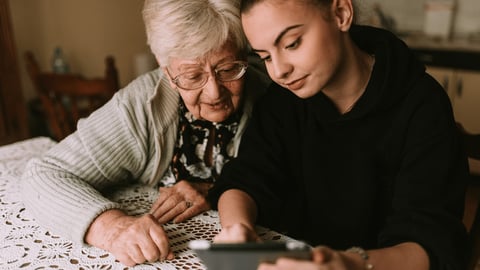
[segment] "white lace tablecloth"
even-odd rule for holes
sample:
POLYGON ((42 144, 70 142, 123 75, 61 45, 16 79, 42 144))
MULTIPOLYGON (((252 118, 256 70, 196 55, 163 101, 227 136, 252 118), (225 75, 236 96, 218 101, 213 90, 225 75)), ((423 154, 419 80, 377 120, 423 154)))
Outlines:
MULTIPOLYGON (((209 211, 180 224, 168 224, 164 225, 169 237, 171 246, 176 256, 174 260, 166 262, 148 263, 131 267, 127 267, 117 262, 113 256, 104 250, 92 247, 83 247, 46 230, 38 224, 21 202, 19 194, 19 185, 20 177, 27 162, 30 158, 40 155, 56 143, 48 138, 40 137, 0 147, 0 269, 80 269, 84 270, 93 269, 103 270, 124 269, 205 269, 202 263, 188 247, 188 241, 196 239, 204 239, 211 240, 218 232, 220 228, 216 211, 209 211)), ((147 212, 158 191, 142 186, 133 186, 117 191, 112 195, 112 199, 122 203, 124 210, 132 214, 139 214, 147 212)), ((289 238, 267 229, 258 228, 261 236, 264 240, 285 241, 289 238)))

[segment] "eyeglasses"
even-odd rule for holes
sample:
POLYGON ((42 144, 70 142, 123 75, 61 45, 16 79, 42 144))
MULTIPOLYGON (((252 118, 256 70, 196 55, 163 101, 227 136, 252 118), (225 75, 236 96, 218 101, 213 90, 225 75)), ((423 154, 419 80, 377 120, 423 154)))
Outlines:
MULTIPOLYGON (((183 90, 197 90, 205 86, 210 76, 210 73, 200 69, 182 73, 173 78, 172 81, 176 86, 183 90)), ((244 61, 232 61, 234 62, 224 63, 219 65, 214 68, 215 78, 222 82, 227 82, 237 80, 241 78, 245 73, 248 66, 248 63, 244 61)))

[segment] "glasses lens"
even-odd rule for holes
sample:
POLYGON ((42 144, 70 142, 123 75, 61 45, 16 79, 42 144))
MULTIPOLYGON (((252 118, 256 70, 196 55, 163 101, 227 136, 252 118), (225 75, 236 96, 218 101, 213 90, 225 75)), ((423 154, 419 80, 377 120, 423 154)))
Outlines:
POLYGON ((238 61, 239 62, 235 62, 227 63, 217 66, 216 70, 216 74, 219 80, 224 81, 229 81, 236 80, 242 77, 246 70, 247 66, 246 62, 242 62, 238 61))
POLYGON ((189 72, 181 74, 175 78, 175 83, 176 83, 178 87, 188 90, 194 90, 200 88, 204 85, 207 80, 209 75, 206 73, 202 71, 197 71, 195 72, 189 72))
MULTIPOLYGON (((186 90, 196 90, 202 88, 206 83, 209 77, 209 73, 201 70, 193 70, 181 74, 174 78, 174 83, 180 88, 186 90)), ((227 63, 219 65, 215 69, 215 75, 217 79, 224 82, 236 80, 242 77, 246 71, 248 64, 242 61, 237 61, 233 62, 227 63)))

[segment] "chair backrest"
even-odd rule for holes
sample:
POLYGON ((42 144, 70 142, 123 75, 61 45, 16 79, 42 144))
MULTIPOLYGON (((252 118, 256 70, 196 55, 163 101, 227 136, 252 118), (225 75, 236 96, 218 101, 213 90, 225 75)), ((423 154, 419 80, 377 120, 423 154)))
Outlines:
POLYGON ((479 207, 480 201, 480 134, 474 134, 465 130, 461 124, 457 123, 457 125, 462 135, 463 141, 468 158, 470 173, 470 180, 467 189, 465 205, 464 224, 465 224, 469 233, 471 248, 471 259, 469 263, 468 270, 475 270, 479 264, 480 256, 480 211, 479 207))
POLYGON ((85 117, 108 101, 118 89, 119 85, 118 80, 118 75, 113 56, 107 56, 105 60, 106 66, 105 77, 101 78, 88 79, 78 74, 57 74, 49 72, 42 72, 39 67, 34 55, 28 50, 25 55, 27 70, 33 83, 42 104, 45 115, 52 137, 57 140, 60 140, 76 130, 76 124, 80 118, 85 117))

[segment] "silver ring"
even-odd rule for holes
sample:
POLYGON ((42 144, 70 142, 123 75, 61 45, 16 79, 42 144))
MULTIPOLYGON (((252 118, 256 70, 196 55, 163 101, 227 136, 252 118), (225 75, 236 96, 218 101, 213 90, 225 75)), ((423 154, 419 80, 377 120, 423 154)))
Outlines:
POLYGON ((186 207, 189 208, 194 205, 193 204, 193 203, 189 201, 185 201, 186 207))

